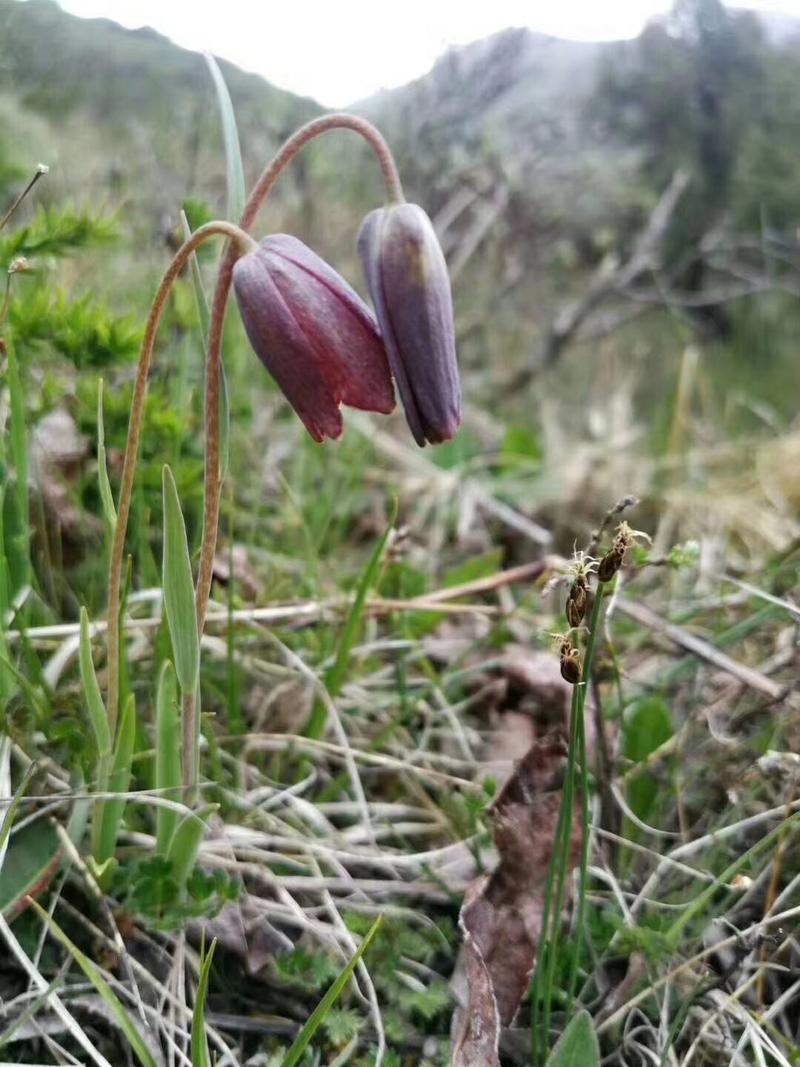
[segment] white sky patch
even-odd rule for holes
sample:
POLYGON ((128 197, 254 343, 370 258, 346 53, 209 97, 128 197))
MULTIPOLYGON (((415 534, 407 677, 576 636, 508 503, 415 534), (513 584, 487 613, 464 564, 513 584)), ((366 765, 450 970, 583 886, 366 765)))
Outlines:
MULTIPOLYGON (((580 40, 608 40, 635 37, 650 16, 669 10, 669 0, 534 0, 492 0, 487 5, 473 0, 401 0, 392 4, 378 0, 225 0, 221 4, 195 0, 60 0, 64 9, 78 16, 110 18, 129 28, 151 26, 184 47, 217 54, 246 70, 259 73, 275 85, 314 98, 328 107, 342 107, 383 89, 401 85, 425 73, 448 46, 468 43, 510 26, 525 26, 548 34, 580 40)), ((752 0, 748 7, 800 15, 800 0, 752 0)))

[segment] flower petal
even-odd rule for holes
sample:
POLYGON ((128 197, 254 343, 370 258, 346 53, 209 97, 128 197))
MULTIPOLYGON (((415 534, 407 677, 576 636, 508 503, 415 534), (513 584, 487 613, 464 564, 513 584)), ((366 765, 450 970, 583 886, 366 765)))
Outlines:
POLYGON ((371 212, 364 221, 359 235, 358 246, 373 303, 410 428, 418 444, 448 440, 457 432, 461 416, 461 398, 456 357, 452 299, 446 264, 430 220, 422 209, 413 204, 401 204, 371 212))
POLYGON ((235 265, 233 279, 237 301, 248 338, 256 354, 277 383, 314 439, 321 442, 326 436, 335 439, 342 434, 342 418, 329 383, 314 358, 309 359, 308 341, 273 277, 268 263, 264 262, 264 252, 260 249, 239 259, 235 265))

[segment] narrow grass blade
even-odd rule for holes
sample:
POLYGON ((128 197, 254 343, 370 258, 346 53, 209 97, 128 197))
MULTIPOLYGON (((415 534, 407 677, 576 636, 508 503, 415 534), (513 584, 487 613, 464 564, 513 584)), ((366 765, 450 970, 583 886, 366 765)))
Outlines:
POLYGON ((547 1060, 546 1067, 600 1067, 600 1050, 589 1013, 582 1010, 575 1014, 558 1040, 547 1060))
MULTIPOLYGON (((180 762, 181 740, 180 715, 176 679, 173 665, 168 660, 163 664, 158 685, 156 707, 156 773, 155 784, 161 795, 168 799, 179 801, 182 783, 180 762)), ((157 811, 157 847, 160 855, 166 855, 177 823, 178 813, 160 806, 157 811)))
POLYGON ((181 820, 173 834, 167 854, 168 859, 172 865, 172 875, 176 882, 181 893, 194 867, 199 847, 205 833, 207 820, 213 812, 217 810, 218 805, 210 805, 204 809, 186 814, 181 820))
MULTIPOLYGON (((224 480, 228 472, 230 448, 230 400, 224 364, 221 360, 220 369, 220 442, 219 446, 220 458, 220 476, 224 480)), ((202 279, 197 256, 194 252, 190 258, 190 265, 204 351, 206 351, 210 319, 210 310, 202 279)), ((185 213, 181 212, 181 221, 184 239, 188 239, 192 233, 185 213)))
POLYGON ((32 905, 52 934, 70 954, 92 984, 101 998, 109 1008, 128 1042, 143 1067, 157 1067, 157 1063, 148 1049, 137 1028, 133 1023, 129 1014, 102 974, 87 956, 77 947, 60 927, 36 901, 30 900, 32 905))
MULTIPOLYGON (((1 872, 9 836, 14 822, 19 805, 30 781, 34 777, 37 768, 35 763, 31 763, 26 770, 14 795, 11 803, 7 808, 3 816, 0 826, 0 870, 1 872)), ((6 772, 5 777, 10 785, 9 752, 10 741, 7 737, 3 737, 0 743, 2 750, 0 757, 6 772)))
MULTIPOLYGON (((246 199, 246 191, 240 143, 233 105, 223 76, 213 56, 206 52, 205 57, 216 90, 221 120, 226 160, 227 212, 229 220, 238 222, 243 215, 246 199)), ((230 404, 227 380, 223 363, 220 372, 220 476, 223 480, 228 470, 230 430, 230 404)))
MULTIPOLYGON (((92 658, 89 619, 85 608, 81 608, 80 617, 80 636, 79 657, 80 671, 86 703, 94 735, 98 756, 98 764, 104 759, 109 759, 111 752, 111 737, 107 714, 97 679, 92 658)), ((107 783, 106 776, 100 781, 98 765, 98 777, 97 784, 98 791, 105 791, 107 783)))
POLYGON ((216 61, 211 54, 206 53, 205 58, 216 90, 221 119, 226 159, 227 199, 227 215, 230 220, 238 222, 244 212, 245 198, 245 185, 240 145, 234 110, 226 84, 216 61))
POLYGON ((46 997, 48 1006, 64 1025, 66 1031, 97 1067, 111 1067, 110 1063, 94 1046, 82 1028, 68 1010, 24 950, 4 917, 0 913, 0 934, 11 955, 27 976, 30 984, 46 997))
MULTIPOLYGON (((210 310, 208 301, 202 281, 202 277, 196 252, 193 252, 190 258, 190 267, 197 310, 200 323, 200 328, 204 349, 207 345, 210 317, 210 310)), ((181 211, 180 216, 182 231, 184 240, 188 240, 192 233, 185 211, 181 211)))
MULTIPOLYGON (((4 517, 4 513, 6 494, 6 485, 2 484, 0 488, 0 657, 5 660, 9 658, 9 650, 6 638, 6 630, 8 614, 11 604, 11 599, 9 583, 9 562, 7 558, 5 549, 6 539, 4 517)), ((0 659, 0 701, 5 701, 11 698, 16 690, 13 674, 6 667, 0 659)))
MULTIPOLYGON (((358 584, 356 595, 341 635, 334 663, 326 673, 325 684, 330 696, 335 699, 341 689, 347 674, 352 649, 357 639, 364 612, 367 596, 376 581, 390 535, 396 521, 398 505, 395 499, 387 529, 376 546, 358 584)), ((307 737, 320 738, 325 728, 326 716, 325 708, 318 703, 315 707, 306 731, 307 737)))
MULTIPOLYGON (((98 684, 92 657, 88 614, 82 606, 80 616, 79 664, 86 704, 94 736, 97 753, 94 775, 96 791, 102 793, 107 790, 112 744, 111 732, 106 709, 98 684)), ((105 800, 96 800, 92 809, 92 854, 98 879, 102 881, 103 863, 101 858, 103 827, 105 816, 105 800)))
POLYGON ((205 1004, 208 988, 210 970, 216 945, 215 939, 202 959, 192 1020, 191 1033, 191 1053, 192 1067, 211 1067, 211 1063, 205 1029, 205 1004))
MULTIPOLYGON (((129 788, 135 739, 136 713, 134 694, 130 694, 123 709, 108 785, 108 792, 124 794, 129 788)), ((95 858, 99 865, 114 857, 119 826, 126 804, 126 797, 122 796, 118 799, 106 801, 103 810, 98 854, 95 858)))
POLYGON ((195 609, 195 597, 186 531, 177 490, 172 472, 167 465, 163 467, 164 546, 163 551, 163 586, 165 609, 173 650, 175 670, 183 693, 194 692, 198 681, 200 648, 195 609))
POLYGON ((378 916, 356 952, 333 983, 303 1027, 283 1060, 282 1067, 293 1067, 300 1062, 306 1049, 315 1033, 326 1017, 350 979, 359 962, 379 930, 383 916, 378 916))
POLYGON ((19 520, 19 552, 24 561, 26 575, 19 575, 20 584, 28 584, 29 556, 29 544, 28 447, 24 396, 18 362, 14 346, 10 338, 6 338, 7 362, 7 380, 9 389, 11 460, 14 466, 18 516, 19 520))
POLYGON ((103 404, 103 379, 101 378, 98 383, 97 420, 97 444, 99 489, 104 516, 112 532, 116 528, 117 516, 108 474, 105 444, 103 404))
MULTIPOLYGON (((3 477, 3 484, 0 484, 0 629, 5 630, 7 623, 7 614, 11 606, 11 598, 9 576, 9 566, 5 549, 6 538, 4 517, 7 483, 3 477)), ((1 474, 5 475, 4 469, 1 474)))

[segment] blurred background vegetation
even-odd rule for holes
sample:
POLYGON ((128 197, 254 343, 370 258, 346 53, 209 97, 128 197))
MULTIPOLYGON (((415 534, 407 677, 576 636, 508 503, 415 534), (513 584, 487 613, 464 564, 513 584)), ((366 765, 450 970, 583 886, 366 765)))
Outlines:
MULTIPOLYGON (((622 477, 634 492, 675 481, 675 451, 701 446, 709 456, 747 441, 728 469, 741 479, 758 456, 759 443, 786 434, 772 465, 790 464, 798 445, 791 434, 800 383, 797 355, 800 194, 795 155, 800 133, 800 30, 795 20, 726 9, 717 0, 680 0, 670 17, 651 23, 637 40, 618 44, 581 44, 512 29, 444 56, 426 77, 353 107, 379 124, 396 153, 409 197, 424 205, 435 220, 452 269, 468 414, 460 458, 501 447, 509 424, 524 429, 533 458, 543 460, 543 476, 528 506, 545 510, 588 501, 607 498, 622 477)), ((39 158, 53 168, 37 199, 41 210, 86 213, 84 241, 100 227, 116 235, 100 255, 76 253, 56 277, 44 277, 53 246, 36 249, 40 279, 20 279, 11 314, 23 345, 37 346, 44 374, 55 354, 113 373, 132 355, 147 296, 178 235, 178 211, 184 205, 193 224, 225 212, 224 159, 213 88, 203 60, 147 30, 131 32, 103 20, 76 20, 48 0, 1 0, 0 13, 0 188, 9 200, 39 158), (52 328, 64 291, 78 301, 73 331, 52 328), (125 318, 103 345, 95 315, 125 318), (85 331, 95 331, 87 355, 85 331)), ((378 172, 363 147, 344 134, 312 147, 291 169, 259 224, 260 232, 288 230, 302 236, 360 286, 353 242, 360 219, 381 195, 378 172)), ((222 62, 236 111, 249 182, 288 132, 321 108, 222 62)), ((789 516, 798 502, 791 478, 785 484, 772 472, 789 516)), ((706 471, 694 466, 690 487, 704 494, 706 471)), ((191 320, 191 300, 176 300, 175 315, 191 320)), ((694 496, 687 485, 678 510, 692 507, 694 496)), ((4 261, 15 252, 16 236, 3 242, 4 261)), ((721 489, 728 502, 738 487, 729 481, 721 489)))

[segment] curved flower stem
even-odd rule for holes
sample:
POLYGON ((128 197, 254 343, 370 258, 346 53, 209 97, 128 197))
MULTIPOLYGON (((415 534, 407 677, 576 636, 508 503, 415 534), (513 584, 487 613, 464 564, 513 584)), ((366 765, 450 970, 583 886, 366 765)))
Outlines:
MULTIPOLYGON (((222 259, 211 309, 206 370, 206 414, 205 501, 203 535, 196 590, 196 603, 199 634, 203 631, 210 593, 218 528, 221 491, 219 413, 222 339, 226 309, 236 255, 229 249, 222 259)), ((310 121, 289 138, 261 174, 248 199, 240 223, 242 229, 247 232, 251 228, 262 205, 272 190, 280 174, 304 146, 314 138, 333 129, 350 129, 366 139, 374 151, 380 164, 389 199, 393 203, 404 201, 403 191, 396 165, 388 145, 377 129, 364 119, 344 113, 334 113, 310 121)))
POLYGON ((131 409, 121 480, 117 517, 112 544, 109 577, 107 638, 108 678, 107 703, 110 730, 113 738, 116 727, 119 698, 119 618, 122 563, 143 419, 147 385, 154 343, 168 295, 173 284, 196 249, 209 237, 221 235, 229 238, 232 244, 228 254, 233 262, 240 255, 254 247, 255 243, 242 229, 232 223, 214 221, 201 227, 179 248, 162 279, 153 301, 142 341, 131 409))

